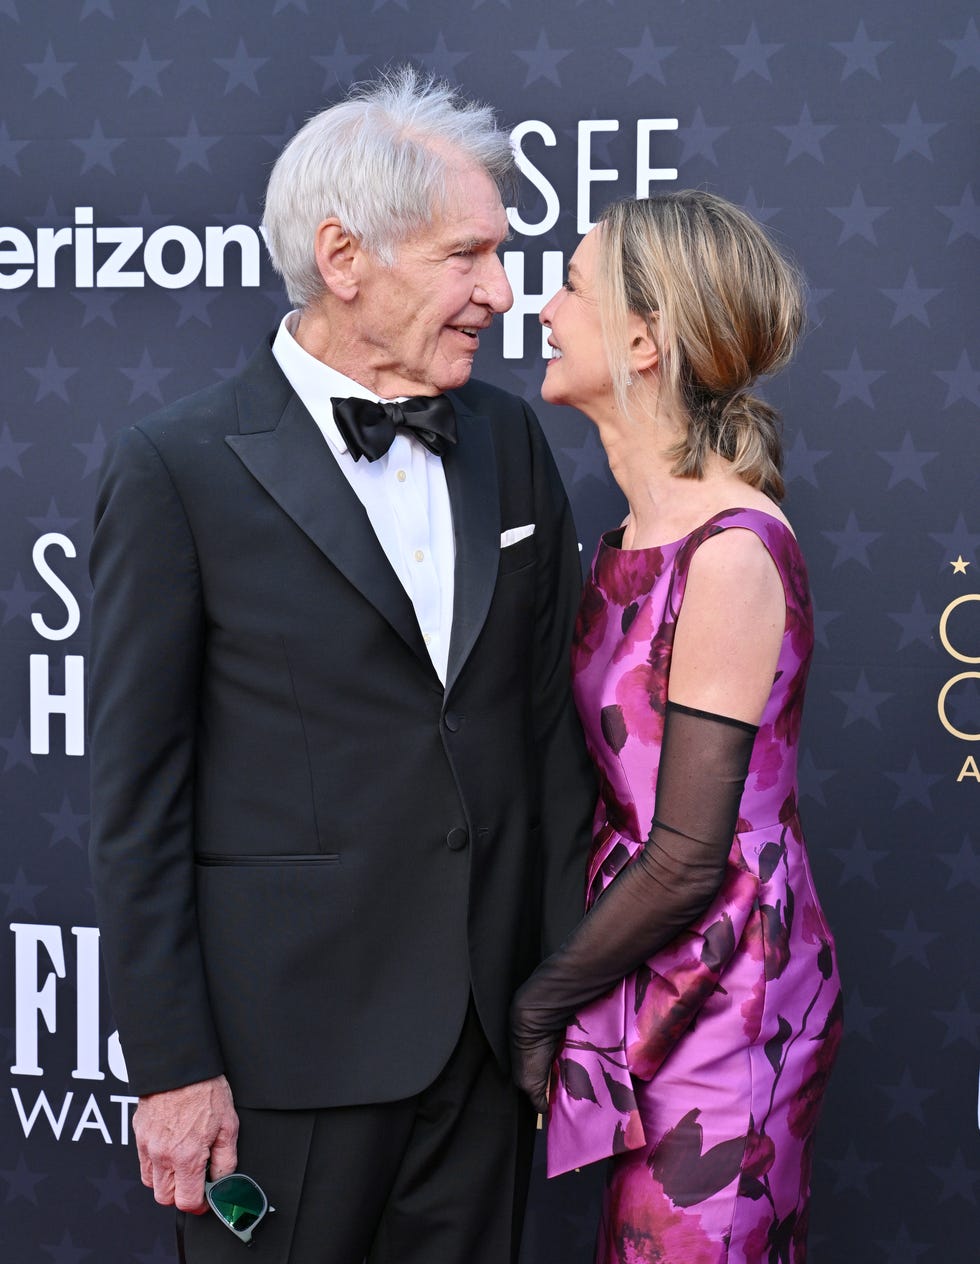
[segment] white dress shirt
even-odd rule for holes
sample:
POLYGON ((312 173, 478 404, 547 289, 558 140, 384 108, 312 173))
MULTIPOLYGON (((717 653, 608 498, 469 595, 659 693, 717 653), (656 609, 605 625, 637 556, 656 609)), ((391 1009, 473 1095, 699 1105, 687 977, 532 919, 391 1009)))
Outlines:
POLYGON ((283 318, 271 349, 285 376, 323 434, 328 447, 365 510, 382 549, 413 604, 426 647, 438 676, 445 685, 453 609, 455 553, 450 502, 442 462, 409 433, 399 430, 388 453, 374 461, 354 459, 336 425, 330 398, 358 397, 378 401, 379 396, 305 352, 293 336, 299 313, 291 312, 283 318))

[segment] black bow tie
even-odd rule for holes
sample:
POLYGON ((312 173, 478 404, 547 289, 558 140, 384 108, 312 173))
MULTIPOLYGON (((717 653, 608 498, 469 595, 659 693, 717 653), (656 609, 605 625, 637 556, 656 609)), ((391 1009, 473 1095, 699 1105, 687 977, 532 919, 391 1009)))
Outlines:
POLYGON ((399 427, 411 430, 423 445, 437 456, 442 456, 449 444, 457 441, 456 420, 451 401, 444 395, 411 397, 400 402, 382 403, 355 397, 344 399, 332 398, 333 411, 337 426, 355 460, 364 455, 371 462, 388 452, 399 427))

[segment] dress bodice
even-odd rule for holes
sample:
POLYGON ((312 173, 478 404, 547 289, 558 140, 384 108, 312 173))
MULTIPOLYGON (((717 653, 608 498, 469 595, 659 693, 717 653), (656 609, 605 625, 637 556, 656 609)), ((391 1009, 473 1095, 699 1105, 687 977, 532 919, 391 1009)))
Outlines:
POLYGON ((699 545, 719 532, 734 528, 751 530, 766 546, 782 581, 786 605, 786 623, 772 689, 759 726, 741 806, 739 830, 760 828, 796 811, 796 756, 806 679, 813 649, 812 614, 805 565, 795 537, 782 520, 756 509, 730 509, 717 514, 678 542, 629 551, 620 547, 622 529, 601 538, 583 596, 573 644, 573 675, 577 706, 582 717, 598 717, 598 725, 586 723, 586 736, 598 771, 601 790, 599 812, 622 835, 638 843, 646 840, 652 822, 675 625, 683 600, 691 560, 699 545))

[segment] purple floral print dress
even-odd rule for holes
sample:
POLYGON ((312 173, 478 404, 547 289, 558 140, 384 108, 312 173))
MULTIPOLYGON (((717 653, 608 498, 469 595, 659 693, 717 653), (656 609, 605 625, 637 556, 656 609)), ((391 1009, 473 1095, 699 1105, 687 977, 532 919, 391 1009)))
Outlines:
POLYGON ((773 686, 756 736, 725 879, 712 904, 699 920, 608 993, 585 1007, 568 1028, 552 1085, 548 1140, 549 1176, 613 1155, 598 1238, 596 1264, 797 1264, 805 1259, 813 1136, 822 1097, 841 1037, 841 998, 832 937, 815 893, 798 816, 797 751, 805 684, 813 646, 812 615, 805 566, 795 538, 780 520, 756 509, 722 511, 680 542, 625 552, 619 530, 601 539, 582 600, 573 647, 574 691, 600 785, 587 893, 587 906, 644 845, 653 817, 673 636, 692 556, 702 542, 726 528, 750 529, 764 542, 783 581, 786 625, 773 686))

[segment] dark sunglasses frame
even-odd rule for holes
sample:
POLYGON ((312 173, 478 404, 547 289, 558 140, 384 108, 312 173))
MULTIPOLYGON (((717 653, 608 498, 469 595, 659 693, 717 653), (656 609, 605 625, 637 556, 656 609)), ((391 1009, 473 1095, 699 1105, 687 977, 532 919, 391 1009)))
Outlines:
POLYGON ((271 1206, 265 1193, 254 1179, 242 1173, 236 1172, 213 1181, 205 1179, 205 1195, 209 1205, 222 1224, 237 1237, 247 1245, 251 1245, 252 1234, 267 1214, 274 1212, 275 1208, 271 1206), (248 1212, 254 1217, 245 1228, 237 1228, 216 1205, 216 1190, 220 1198, 220 1186, 234 1181, 243 1182, 261 1199, 261 1209, 256 1212, 248 1212))

